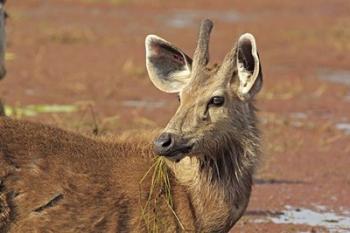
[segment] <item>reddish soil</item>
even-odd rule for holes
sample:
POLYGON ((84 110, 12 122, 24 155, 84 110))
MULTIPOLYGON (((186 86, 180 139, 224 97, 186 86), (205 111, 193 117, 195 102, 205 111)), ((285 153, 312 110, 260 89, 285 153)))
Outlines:
POLYGON ((8 32, 8 51, 16 56, 7 62, 8 75, 0 84, 0 95, 8 105, 53 104, 79 104, 81 110, 75 113, 63 114, 43 114, 28 118, 33 121, 40 121, 90 133, 96 123, 101 133, 114 133, 127 129, 150 128, 165 125, 177 108, 176 96, 164 94, 154 88, 147 77, 144 65, 144 36, 153 32, 173 42, 191 54, 194 48, 199 20, 203 17, 211 17, 216 23, 211 40, 212 62, 220 62, 242 32, 250 31, 256 36, 263 67, 265 83, 257 102, 264 140, 264 158, 256 177, 256 182, 247 213, 231 232, 327 232, 326 229, 304 225, 288 224, 275 224, 270 221, 257 221, 284 210, 287 205, 312 209, 317 205, 322 205, 333 211, 350 210, 350 134, 335 128, 339 122, 350 123, 350 86, 323 81, 317 77, 325 70, 350 70, 350 2, 346 0, 312 0, 278 1, 274 0, 230 1, 195 0, 191 1, 134 0, 114 1, 104 0, 10 0, 7 6, 10 16, 7 26, 8 32), (179 25, 172 26, 179 12, 192 19, 183 27, 179 25), (233 12, 239 13, 235 19, 224 16, 233 12), (130 106, 130 99, 141 106, 130 106), (149 102, 136 102, 142 100, 149 102))

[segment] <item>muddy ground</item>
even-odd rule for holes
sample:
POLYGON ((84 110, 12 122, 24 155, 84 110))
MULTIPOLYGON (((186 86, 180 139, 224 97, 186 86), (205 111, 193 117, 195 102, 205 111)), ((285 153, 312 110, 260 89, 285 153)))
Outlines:
POLYGON ((193 53, 199 20, 207 16, 215 21, 211 45, 211 61, 219 63, 241 33, 248 31, 256 36, 263 67, 265 83, 257 101, 264 140, 264 157, 258 173, 248 211, 231 232, 350 232, 350 39, 350 2, 346 0, 312 0, 278 1, 274 0, 228 1, 197 0, 185 1, 141 0, 10 0, 7 6, 10 16, 7 25, 8 33, 7 76, 0 84, 0 94, 15 116, 48 123, 83 132, 104 134, 120 132, 127 129, 151 128, 165 125, 176 109, 177 101, 176 96, 164 94, 153 87, 146 74, 144 56, 144 37, 150 33, 157 34, 173 42, 189 54, 193 53), (75 111, 61 109, 38 111, 42 105, 73 105, 75 111), (32 110, 28 113, 27 105, 32 105, 32 110))

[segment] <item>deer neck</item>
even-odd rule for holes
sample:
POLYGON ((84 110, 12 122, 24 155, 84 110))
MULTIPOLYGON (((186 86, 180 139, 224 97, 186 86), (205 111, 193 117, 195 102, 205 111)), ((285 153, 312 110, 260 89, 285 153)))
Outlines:
MULTIPOLYGON (((177 180, 188 188, 191 198, 192 206, 194 207, 195 211, 197 225, 201 232, 217 232, 228 231, 240 216, 245 209, 249 199, 250 189, 247 183, 243 189, 237 183, 237 179, 232 179, 235 175, 235 171, 231 170, 228 174, 227 168, 219 167, 217 164, 205 161, 196 157, 186 157, 177 163, 171 162, 168 164, 173 171, 177 180), (241 191, 247 189, 245 195, 241 195, 241 191), (227 171, 220 174, 220 169, 227 171)), ((232 163, 235 161, 231 160, 229 161, 232 163)), ((233 168, 233 164, 229 168, 233 168)))

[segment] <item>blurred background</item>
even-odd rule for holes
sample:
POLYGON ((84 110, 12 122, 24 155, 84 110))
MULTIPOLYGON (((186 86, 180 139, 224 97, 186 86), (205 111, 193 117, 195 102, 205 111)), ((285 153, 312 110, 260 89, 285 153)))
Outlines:
POLYGON ((148 34, 156 34, 175 44, 188 54, 192 55, 196 42, 198 28, 201 18, 211 18, 215 24, 211 40, 211 63, 220 62, 242 33, 251 31, 256 37, 264 74, 264 87, 257 100, 264 142, 264 157, 257 175, 252 197, 247 213, 236 226, 234 232, 350 232, 350 0, 306 0, 283 1, 274 0, 226 1, 198 0, 180 1, 146 0, 12 0, 7 2, 6 8, 10 16, 7 22, 7 47, 6 60, 8 73, 4 80, 0 80, 0 96, 4 102, 7 115, 46 123, 89 134, 116 134, 127 129, 144 129, 164 126, 175 111, 178 103, 175 95, 161 93, 149 81, 145 67, 144 37, 148 34))

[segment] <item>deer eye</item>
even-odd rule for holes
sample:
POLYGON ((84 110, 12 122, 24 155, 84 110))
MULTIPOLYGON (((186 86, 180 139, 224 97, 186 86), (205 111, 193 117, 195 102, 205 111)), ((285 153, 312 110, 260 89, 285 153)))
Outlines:
POLYGON ((181 102, 180 95, 178 93, 177 98, 178 102, 181 102))
POLYGON ((212 97, 209 103, 211 105, 219 107, 223 105, 225 100, 226 99, 222 96, 215 96, 213 97, 212 97))

